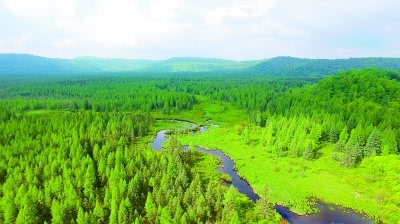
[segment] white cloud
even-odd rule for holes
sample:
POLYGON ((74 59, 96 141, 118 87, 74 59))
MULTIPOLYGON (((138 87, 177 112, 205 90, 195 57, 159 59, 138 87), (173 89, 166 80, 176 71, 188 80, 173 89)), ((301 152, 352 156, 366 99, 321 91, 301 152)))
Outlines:
POLYGON ((20 48, 21 47, 22 47, 27 44, 30 38, 27 36, 23 36, 19 37, 13 38, 3 41, 4 46, 5 45, 8 45, 20 48))
POLYGON ((24 50, 28 47, 30 39, 30 37, 28 36, 22 36, 18 37, 1 40, 0 41, 0 52, 5 53, 25 53, 24 50))
POLYGON ((53 42, 52 46, 53 45, 55 47, 61 48, 74 46, 77 45, 77 42, 71 39, 64 39, 59 41, 53 42))
POLYGON ((390 0, 304 0, 300 1, 286 0, 205 0, 199 1, 181 0, 10 0, 1 0, 0 5, 0 22, 0 28, 3 34, 0 38, 1 51, 14 51, 30 53, 34 52, 45 56, 72 57, 76 55, 108 56, 143 58, 166 58, 174 56, 191 56, 222 57, 236 59, 252 59, 286 55, 305 57, 331 57, 371 55, 377 53, 384 56, 386 52, 392 56, 400 51, 398 41, 400 34, 398 27, 400 19, 397 9, 400 8, 400 1, 390 0), (30 37, 22 41, 23 36, 30 37), (359 41, 360 37, 366 41, 359 41))
POLYGON ((54 18, 73 16, 75 9, 75 0, 3 0, 5 5, 13 12, 19 16, 35 21, 41 21, 45 20, 50 21, 56 19, 54 18))
POLYGON ((276 2, 275 0, 258 0, 256 1, 243 0, 239 1, 234 1, 222 6, 217 7, 213 9, 206 14, 204 18, 209 24, 214 25, 220 25, 225 19, 229 19, 258 18, 264 16, 271 9, 275 6, 276 2))
POLYGON ((74 18, 58 20, 56 24, 61 29, 70 34, 73 34, 89 41, 93 41, 111 47, 141 47, 142 42, 151 41, 155 42, 184 28, 185 24, 178 21, 180 18, 179 14, 175 11, 180 5, 178 0, 159 0, 151 2, 147 7, 142 7, 136 1, 122 0, 113 0, 115 1, 100 0, 92 12, 80 21, 75 21, 74 18))

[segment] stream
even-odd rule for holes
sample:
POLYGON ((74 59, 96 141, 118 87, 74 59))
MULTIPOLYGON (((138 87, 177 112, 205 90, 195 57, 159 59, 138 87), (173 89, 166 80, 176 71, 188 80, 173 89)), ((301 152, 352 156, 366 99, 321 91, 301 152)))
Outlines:
MULTIPOLYGON (((362 215, 354 212, 353 210, 330 204, 327 204, 321 201, 316 201, 314 207, 320 211, 309 215, 299 215, 280 205, 275 205, 275 210, 285 219, 290 223, 295 224, 369 224, 374 223, 373 221, 362 215)), ((230 176, 232 180, 232 183, 224 182, 222 183, 227 186, 233 185, 241 193, 246 195, 251 200, 255 202, 260 198, 253 190, 249 184, 239 176, 234 168, 235 162, 220 150, 207 150, 201 147, 195 146, 194 149, 201 152, 217 157, 221 159, 221 165, 218 169, 219 173, 224 173, 230 176)), ((159 131, 151 144, 153 150, 159 151, 163 149, 162 145, 167 139, 166 129, 159 131)), ((185 121, 174 121, 177 122, 186 122, 192 129, 196 124, 185 121)), ((203 132, 207 131, 207 127, 201 126, 197 132, 203 132)), ((183 146, 182 150, 186 151, 188 150, 188 146, 183 146)), ((217 126, 212 124, 209 126, 217 126)))

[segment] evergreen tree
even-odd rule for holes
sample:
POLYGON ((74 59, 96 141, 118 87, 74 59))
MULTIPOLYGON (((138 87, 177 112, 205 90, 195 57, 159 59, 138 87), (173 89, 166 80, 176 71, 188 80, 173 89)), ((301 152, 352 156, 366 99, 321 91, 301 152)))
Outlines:
POLYGON ((261 193, 260 198, 256 203, 256 210, 258 214, 260 220, 272 220, 273 217, 275 213, 274 208, 274 204, 269 201, 270 199, 270 192, 268 186, 265 184, 263 188, 261 193))
POLYGON ((240 220, 239 215, 237 211, 235 211, 229 223, 230 224, 241 224, 242 222, 240 220))
POLYGON ((344 154, 341 160, 341 165, 345 166, 346 167, 350 168, 355 166, 357 161, 357 156, 355 151, 351 145, 349 144, 345 145, 344 154))
POLYGON ((335 125, 332 125, 329 132, 329 141, 332 143, 337 143, 338 139, 338 133, 337 129, 335 125))
POLYGON ((394 155, 398 154, 398 148, 397 144, 396 135, 394 131, 392 129, 388 128, 384 133, 382 139, 381 151, 382 155, 387 155, 394 154, 394 155))
POLYGON ((315 150, 313 148, 311 143, 308 143, 308 144, 303 154, 303 157, 308 160, 313 160, 315 157, 315 150))
POLYGON ((180 223, 182 217, 184 212, 180 204, 178 202, 178 204, 175 211, 173 218, 173 223, 178 224, 180 223))
POLYGON ((341 132, 339 136, 339 139, 335 146, 335 151, 341 152, 344 151, 344 148, 347 143, 347 141, 349 136, 347 131, 347 127, 344 127, 341 132))
POLYGON ((345 145, 347 142, 349 136, 347 130, 348 132, 348 130, 347 126, 343 128, 339 136, 339 141, 343 144, 341 145, 345 145))
POLYGON ((160 223, 161 224, 168 224, 172 223, 172 218, 167 208, 165 207, 164 207, 161 212, 160 221, 159 219, 160 223))
POLYGON ((364 148, 364 150, 363 155, 366 157, 373 155, 378 155, 380 154, 381 144, 381 139, 378 130, 375 128, 368 137, 366 145, 364 148))
POLYGON ((157 213, 157 209, 155 204, 153 200, 153 197, 151 192, 148 192, 147 197, 145 204, 146 217, 150 222, 154 222, 156 219, 157 213))
POLYGON ((358 141, 355 146, 353 148, 353 152, 356 159, 355 163, 357 163, 361 162, 362 158, 363 158, 363 154, 364 148, 358 141))
POLYGON ((53 200, 51 208, 52 222, 53 223, 63 223, 64 216, 62 206, 57 200, 53 200))
POLYGON ((38 223, 39 219, 37 207, 36 205, 29 194, 30 193, 25 194, 25 195, 21 205, 21 208, 18 214, 16 221, 16 223, 21 224, 28 224, 33 223, 31 224, 38 223))
POLYGON ((224 196, 223 204, 224 206, 223 212, 224 220, 231 220, 232 218, 232 217, 236 211, 236 200, 237 192, 235 188, 231 185, 230 187, 224 196))

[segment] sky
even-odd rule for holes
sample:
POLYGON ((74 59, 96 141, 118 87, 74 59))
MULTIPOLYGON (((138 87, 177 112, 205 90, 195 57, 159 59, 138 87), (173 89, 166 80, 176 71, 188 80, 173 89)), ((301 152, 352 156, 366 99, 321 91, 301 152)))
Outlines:
POLYGON ((289 56, 305 58, 391 57, 400 57, 400 1, 396 0, 201 0, 45 0, 0 0, 0 53, 24 53, 48 57, 69 58, 88 56, 111 58, 154 59, 163 59, 186 56, 248 60, 269 58, 279 56, 289 56))

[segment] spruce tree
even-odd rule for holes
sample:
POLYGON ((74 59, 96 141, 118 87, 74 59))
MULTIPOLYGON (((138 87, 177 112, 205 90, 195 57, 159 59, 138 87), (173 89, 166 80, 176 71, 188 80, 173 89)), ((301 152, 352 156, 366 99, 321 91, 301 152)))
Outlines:
POLYGON ((315 152, 313 148, 311 143, 308 143, 306 149, 305 147, 305 151, 303 153, 303 157, 308 160, 313 160, 315 157, 315 152))
POLYGON ((381 146, 381 139, 378 130, 375 128, 371 133, 368 138, 367 141, 365 148, 364 146, 363 156, 366 157, 373 155, 378 155, 380 154, 381 146))
POLYGON ((274 204, 269 201, 270 199, 270 191, 266 183, 263 188, 261 193, 260 198, 256 203, 256 210, 258 214, 260 220, 271 220, 273 217, 275 213, 274 208, 274 204))
POLYGON ((395 133, 391 128, 387 128, 389 129, 386 129, 383 135, 382 140, 381 151, 382 155, 387 155, 394 154, 394 155, 398 154, 398 149, 396 137, 395 133))
POLYGON ((345 145, 344 154, 341 160, 341 165, 345 166, 346 167, 350 168, 355 166, 357 161, 357 157, 355 152, 353 148, 350 144, 345 145))
POLYGON ((335 125, 332 125, 331 129, 330 127, 329 136, 329 141, 332 143, 336 143, 338 140, 338 133, 337 129, 335 125))

